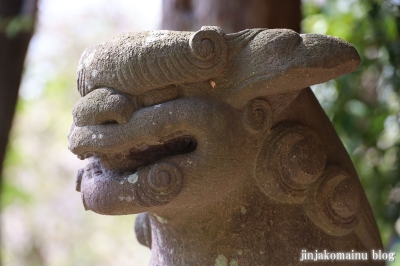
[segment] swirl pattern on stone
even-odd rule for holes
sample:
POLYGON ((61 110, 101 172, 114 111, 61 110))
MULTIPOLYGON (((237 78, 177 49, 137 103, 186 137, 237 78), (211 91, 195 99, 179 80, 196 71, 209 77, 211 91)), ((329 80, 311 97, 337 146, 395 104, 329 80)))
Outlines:
POLYGON ((138 169, 139 176, 143 176, 145 178, 140 178, 140 184, 136 187, 136 191, 140 199, 139 203, 143 206, 156 206, 163 205, 167 203, 172 199, 176 197, 180 192, 182 188, 182 173, 174 164, 166 162, 154 164, 150 169, 147 174, 147 179, 146 174, 142 172, 148 170, 141 168, 138 169))
POLYGON ((360 185, 353 179, 341 168, 337 166, 330 166, 323 174, 319 181, 317 181, 309 192, 309 196, 304 202, 303 207, 306 213, 311 220, 326 233, 335 236, 343 236, 352 232, 359 222, 357 215, 360 207, 360 195, 361 197, 360 185), (351 190, 351 194, 347 193, 351 190))
POLYGON ((271 127, 272 119, 272 110, 269 104, 265 100, 261 99, 254 99, 248 104, 246 106, 243 111, 243 115, 242 117, 243 123, 246 129, 250 132, 254 134, 261 132, 267 131, 271 127))
POLYGON ((273 128, 258 156, 256 170, 256 179, 258 184, 262 191, 275 200, 286 203, 301 203, 307 195, 307 190, 312 183, 316 181, 324 170, 327 159, 327 154, 324 146, 317 135, 309 129, 296 123, 288 122, 283 122, 273 128))
POLYGON ((216 71, 218 72, 225 66, 228 48, 224 34, 220 28, 216 27, 202 27, 201 30, 192 35, 189 40, 189 45, 190 49, 193 59, 190 59, 191 62, 200 69, 206 70, 211 73, 216 71))

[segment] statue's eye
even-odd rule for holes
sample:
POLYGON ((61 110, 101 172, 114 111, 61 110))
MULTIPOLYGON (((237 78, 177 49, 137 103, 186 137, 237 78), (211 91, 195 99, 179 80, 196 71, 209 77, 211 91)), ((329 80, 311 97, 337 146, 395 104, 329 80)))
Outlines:
POLYGON ((162 103, 173 100, 179 97, 179 91, 177 87, 173 85, 165 88, 153 90, 149 91, 144 94, 139 96, 139 99, 140 105, 144 107, 156 105, 162 103))

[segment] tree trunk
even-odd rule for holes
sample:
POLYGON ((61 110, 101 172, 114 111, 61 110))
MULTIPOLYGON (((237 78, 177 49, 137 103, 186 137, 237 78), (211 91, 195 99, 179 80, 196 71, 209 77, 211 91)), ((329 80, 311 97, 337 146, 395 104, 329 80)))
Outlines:
POLYGON ((205 0, 163 0, 163 13, 162 28, 170 30, 199 30, 201 26, 219 26, 227 33, 235 32, 249 28, 287 28, 300 32, 301 10, 300 6, 301 0, 205 0))
POLYGON ((26 54, 30 40, 33 34, 34 25, 37 7, 37 0, 0 0, 0 78, 0 187, 1 185, 1 176, 3 160, 4 160, 8 137, 12 122, 18 95, 19 88, 26 54))

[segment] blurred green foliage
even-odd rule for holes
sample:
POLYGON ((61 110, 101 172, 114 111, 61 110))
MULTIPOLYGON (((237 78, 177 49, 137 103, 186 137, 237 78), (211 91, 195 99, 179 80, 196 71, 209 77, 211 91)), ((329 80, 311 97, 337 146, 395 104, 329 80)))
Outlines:
POLYGON ((23 15, 17 16, 9 18, 1 17, 0 15, 0 32, 5 33, 7 37, 11 39, 17 36, 18 34, 26 32, 27 33, 31 33, 34 29, 35 22, 35 18, 33 15, 25 14, 23 15))
POLYGON ((303 1, 303 9, 304 19, 302 23, 302 28, 305 33, 317 33, 331 35, 345 39, 356 47, 362 60, 360 67, 353 73, 321 85, 317 85, 313 89, 328 115, 331 119, 354 163, 373 209, 385 246, 396 236, 395 224, 399 217, 400 188, 400 168, 399 164, 400 148, 400 128, 399 124, 400 104, 400 0, 320 0, 318 1, 303 1))

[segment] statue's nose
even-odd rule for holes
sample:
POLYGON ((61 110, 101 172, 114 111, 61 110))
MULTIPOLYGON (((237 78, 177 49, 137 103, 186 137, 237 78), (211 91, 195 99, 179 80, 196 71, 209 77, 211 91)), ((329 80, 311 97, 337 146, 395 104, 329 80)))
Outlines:
POLYGON ((82 98, 75 104, 73 111, 73 116, 75 125, 80 127, 84 126, 99 125, 110 123, 124 124, 128 122, 135 108, 133 101, 127 97, 114 91, 114 90, 107 88, 100 88, 93 91, 82 98))

